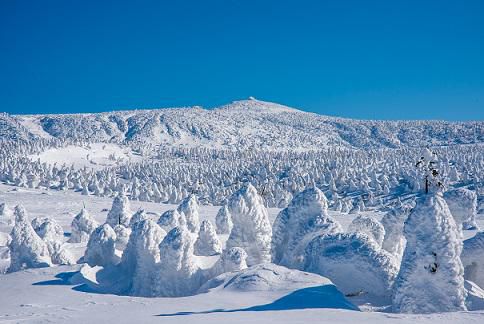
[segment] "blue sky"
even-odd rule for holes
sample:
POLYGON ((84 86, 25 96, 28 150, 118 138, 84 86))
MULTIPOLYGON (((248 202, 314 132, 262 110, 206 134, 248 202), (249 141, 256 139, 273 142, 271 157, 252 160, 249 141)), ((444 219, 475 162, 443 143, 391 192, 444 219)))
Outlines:
POLYGON ((356 1, 304 1, 225 0, 163 1, 76 1, 70 0, 46 1, 1 0, 0 8, 0 110, 12 113, 59 113, 104 111, 116 109, 199 105, 211 107, 250 96, 324 114, 358 118, 385 119, 440 119, 455 120, 484 119, 484 1, 475 0, 457 1, 356 1))

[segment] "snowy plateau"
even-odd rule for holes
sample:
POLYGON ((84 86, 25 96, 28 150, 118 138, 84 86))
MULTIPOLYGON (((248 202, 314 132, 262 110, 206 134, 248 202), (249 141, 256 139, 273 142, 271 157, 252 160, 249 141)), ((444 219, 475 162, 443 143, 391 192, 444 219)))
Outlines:
POLYGON ((484 323, 484 122, 357 120, 325 116, 251 98, 211 109, 192 107, 55 115, 11 115, 0 112, 0 322, 59 323, 263 323, 484 323))

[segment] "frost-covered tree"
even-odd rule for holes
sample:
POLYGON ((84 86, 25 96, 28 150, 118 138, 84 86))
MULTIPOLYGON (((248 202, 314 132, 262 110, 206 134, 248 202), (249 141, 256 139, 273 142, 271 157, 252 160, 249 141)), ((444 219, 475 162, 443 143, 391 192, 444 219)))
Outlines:
POLYGON ((130 207, 129 201, 124 192, 121 192, 114 198, 111 209, 108 213, 106 221, 107 225, 108 223, 113 229, 117 225, 122 225, 126 227, 129 227, 132 214, 130 207))
POLYGON ((450 190, 444 193, 444 197, 457 225, 461 228, 466 230, 477 229, 476 217, 477 211, 477 195, 474 191, 464 188, 457 188, 459 189, 450 190))
POLYGON ((385 234, 384 239, 381 247, 393 255, 400 264, 400 262, 405 248, 406 242, 403 232, 404 223, 408 216, 410 212, 410 208, 406 206, 399 205, 387 212, 382 218, 381 222, 385 229, 385 234))
POLYGON ((223 273, 239 271, 247 268, 247 262, 246 264, 247 254, 242 248, 234 247, 229 249, 225 249, 219 259, 213 266, 213 267, 204 272, 204 281, 210 280, 223 273))
POLYGON ((158 220, 157 224, 163 229, 167 232, 171 231, 173 228, 178 227, 186 227, 186 221, 185 216, 180 214, 177 210, 168 210, 163 213, 158 220))
POLYGON ((130 223, 130 227, 133 228, 135 223, 142 221, 146 219, 148 219, 148 217, 143 209, 140 208, 131 218, 130 223))
POLYGON ((271 241, 272 231, 267 210, 264 206, 262 198, 258 195, 257 191, 253 185, 249 183, 239 190, 229 199, 228 204, 229 213, 232 215, 233 227, 226 244, 227 249, 234 247, 242 247, 248 254, 247 263, 249 266, 264 262, 271 262, 271 241))
POLYGON ((398 271, 395 261, 389 253, 381 249, 376 242, 367 235, 363 233, 358 232, 356 233, 341 233, 321 235, 314 238, 307 246, 305 252, 305 262, 303 270, 316 273, 328 278, 345 294, 357 295, 363 293, 369 293, 370 295, 382 297, 390 297, 391 293, 391 288, 398 271))
POLYGON ((371 216, 365 215, 358 215, 350 224, 348 228, 348 232, 359 232, 367 234, 371 238, 381 247, 385 236, 385 230, 383 225, 375 218, 371 216))
POLYGON ((13 213, 10 209, 6 203, 0 203, 0 223, 2 224, 11 225, 12 223, 12 219, 13 213))
POLYGON ((195 241, 194 248, 194 254, 201 256, 210 256, 222 253, 222 245, 213 226, 211 222, 207 220, 201 222, 197 240, 195 241))
POLYGON ((272 262, 292 268, 301 268, 304 261, 304 250, 309 242, 317 235, 342 232, 342 228, 337 221, 328 215, 328 202, 323 192, 315 187, 311 187, 296 195, 287 208, 283 209, 278 215, 273 225, 271 246, 272 262))
POLYGON ((186 224, 189 231, 193 233, 197 233, 199 229, 199 219, 198 200, 195 195, 191 195, 183 200, 180 204, 177 209, 178 213, 183 216, 186 221, 186 224))
POLYGON ((462 247, 459 230, 441 193, 437 192, 432 192, 420 198, 404 224, 404 234, 407 242, 398 276, 395 283, 393 298, 393 308, 395 312, 412 313, 427 313, 466 310, 465 302, 466 294, 464 287, 464 270, 460 258, 462 247))
POLYGON ((463 245, 463 249, 462 253, 461 258, 464 268, 464 275, 465 279, 469 280, 475 283, 483 289, 484 289, 484 232, 479 232, 473 237, 464 241, 463 245))
POLYGON ((230 233, 232 229, 233 225, 230 213, 228 209, 227 205, 223 205, 219 210, 217 213, 215 220, 216 224, 216 230, 217 234, 230 234, 230 233))
POLYGON ((83 208, 73 219, 71 223, 71 235, 69 241, 71 243, 76 243, 87 242, 91 234, 99 225, 94 219, 88 212, 86 208, 83 208))
POLYGON ((146 219, 135 223, 126 248, 123 253, 119 266, 125 276, 131 280, 131 285, 128 289, 131 295, 150 297, 154 296, 154 288, 156 284, 157 268, 157 264, 160 260, 160 254, 159 245, 167 233, 162 229, 152 220, 146 219))
POLYGON ((45 243, 37 234, 32 227, 25 210, 22 205, 20 205, 15 207, 14 213, 15 219, 15 224, 11 232, 10 237, 9 246, 11 262, 7 272, 13 272, 27 268, 35 268, 48 267, 51 265, 51 261, 48 249, 45 243))
POLYGON ((88 242, 86 250, 84 256, 84 260, 90 267, 97 266, 101 266, 105 267, 117 264, 119 261, 119 257, 116 255, 115 250, 116 234, 112 227, 108 224, 104 224, 95 229, 92 233, 88 242))
POLYGON ((201 279, 199 269, 194 260, 193 253, 193 242, 189 231, 184 227, 176 227, 170 231, 159 245, 160 253, 160 258, 159 267, 155 281, 154 292, 155 296, 170 297, 188 296, 196 292, 201 284, 201 279))
POLYGON ((125 249, 129 239, 129 237, 131 233, 131 229, 130 227, 126 227, 122 225, 116 225, 113 229, 116 234, 116 240, 115 245, 116 249, 122 251, 125 249))

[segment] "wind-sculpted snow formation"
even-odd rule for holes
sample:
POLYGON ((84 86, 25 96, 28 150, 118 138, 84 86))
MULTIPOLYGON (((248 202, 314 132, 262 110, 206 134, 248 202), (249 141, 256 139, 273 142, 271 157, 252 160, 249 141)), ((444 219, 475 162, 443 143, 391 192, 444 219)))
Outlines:
POLYGON ((304 262, 304 250, 309 242, 318 235, 338 233, 342 232, 342 228, 337 221, 328 215, 328 202, 323 192, 314 186, 302 192, 294 197, 289 206, 280 212, 274 222, 272 232, 272 262, 292 268, 301 268, 304 262))
POLYGON ((88 242, 90 235, 99 225, 89 213, 86 208, 82 208, 81 212, 74 217, 71 224, 71 234, 69 242, 74 243, 88 242))
POLYGON ((416 206, 409 215, 404 227, 404 234, 407 242, 399 273, 395 283, 393 298, 393 307, 396 312, 413 313, 428 313, 466 310, 465 302, 466 294, 464 287, 464 270, 460 257, 462 250, 461 234, 441 193, 437 192, 425 195, 418 200, 416 206))
POLYGON ((233 227, 226 244, 226 248, 239 247, 243 248, 248 253, 247 264, 250 265, 271 261, 271 241, 272 231, 268 216, 267 210, 264 206, 262 198, 258 194, 256 189, 250 183, 245 185, 229 199, 228 205, 228 209, 233 221, 233 227))

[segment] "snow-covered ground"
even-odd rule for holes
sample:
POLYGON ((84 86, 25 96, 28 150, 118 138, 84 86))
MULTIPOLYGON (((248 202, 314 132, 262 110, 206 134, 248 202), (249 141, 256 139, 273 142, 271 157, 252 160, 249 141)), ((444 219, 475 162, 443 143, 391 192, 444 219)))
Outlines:
MULTIPOLYGON (((274 268, 265 269, 271 279, 257 279, 261 273, 243 275, 249 284, 229 285, 230 280, 207 292, 188 297, 170 298, 149 298, 120 296, 93 292, 81 279, 78 272, 82 266, 74 265, 35 269, 30 269, 8 274, 0 275, 0 321, 13 322, 59 322, 80 323, 105 321, 118 323, 149 322, 178 323, 185 320, 195 323, 247 323, 253 322, 304 323, 316 320, 322 323, 387 323, 391 321, 397 323, 432 323, 436 321, 454 323, 483 323, 484 312, 480 311, 418 315, 410 315, 379 312, 370 312, 372 305, 364 305, 365 300, 358 297, 347 299, 361 308, 364 312, 353 310, 345 304, 343 296, 324 278, 292 270, 283 270, 279 277, 272 278, 272 273, 282 271, 274 268)), ((31 219, 38 216, 51 217, 58 221, 65 231, 67 240, 72 219, 84 205, 98 222, 104 222, 112 202, 111 198, 84 196, 77 192, 18 188, 0 184, 0 202, 6 202, 10 207, 20 203, 25 206, 31 219)), ((162 212, 177 207, 173 205, 130 201, 132 211, 143 207, 150 218, 157 219, 162 212)), ((213 222, 219 207, 200 206, 200 220, 208 219, 213 222)), ((357 214, 345 214, 330 212, 346 229, 357 214)), ((86 244, 79 243, 73 244, 65 243, 77 257, 82 256, 86 244)), ((10 226, 3 224, 0 228, 0 245, 5 245, 10 226)), ((213 263, 212 257, 197 257, 197 261, 204 269, 213 263)), ((280 209, 269 209, 269 217, 272 223, 280 209)), ((484 227, 484 215, 478 215, 478 225, 484 227)), ((8 264, 8 260, 2 259, 1 264, 4 269, 8 264)), ((465 236, 472 236, 474 231, 466 231, 465 236)), ((220 235, 224 243, 228 235, 220 235)), ((382 214, 373 214, 379 219, 382 214)))

